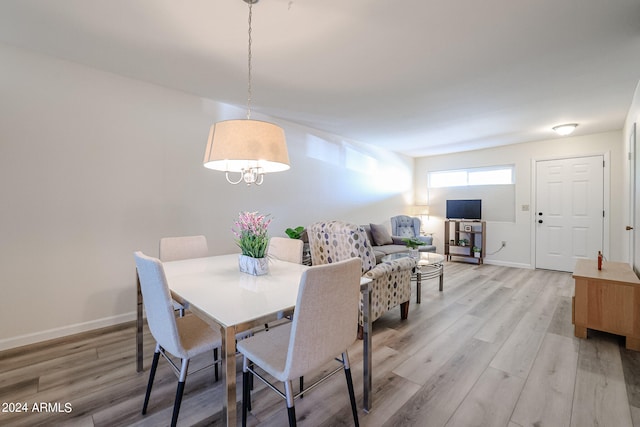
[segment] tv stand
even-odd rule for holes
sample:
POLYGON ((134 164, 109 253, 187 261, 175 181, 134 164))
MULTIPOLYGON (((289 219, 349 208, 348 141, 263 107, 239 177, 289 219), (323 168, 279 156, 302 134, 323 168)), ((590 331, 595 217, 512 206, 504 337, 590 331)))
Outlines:
POLYGON ((444 242, 444 255, 448 261, 455 260, 483 264, 483 259, 486 253, 486 222, 481 220, 457 220, 445 219, 444 242))

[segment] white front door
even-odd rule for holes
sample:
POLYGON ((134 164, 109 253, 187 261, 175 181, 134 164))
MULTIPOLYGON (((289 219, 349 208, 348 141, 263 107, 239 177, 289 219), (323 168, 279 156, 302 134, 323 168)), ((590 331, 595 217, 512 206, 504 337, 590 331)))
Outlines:
POLYGON ((604 206, 603 196, 604 192, 604 156, 585 157, 542 161, 536 162, 536 209, 535 213, 536 229, 536 268, 573 272, 576 259, 581 258, 596 259, 598 251, 602 251, 603 244, 604 206))

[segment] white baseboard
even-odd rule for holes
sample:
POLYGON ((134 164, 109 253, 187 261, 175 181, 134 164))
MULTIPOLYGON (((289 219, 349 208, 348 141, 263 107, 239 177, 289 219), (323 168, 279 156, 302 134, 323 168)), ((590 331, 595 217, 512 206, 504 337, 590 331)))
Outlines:
POLYGON ((129 313, 66 326, 14 337, 3 339, 0 340, 0 351, 2 351, 14 348, 49 340, 63 337, 92 330, 115 325, 135 320, 136 318, 136 311, 129 313))
POLYGON ((484 258, 483 262, 484 264, 488 264, 500 266, 509 267, 528 269, 534 269, 534 267, 530 264, 518 263, 508 262, 497 260, 490 260, 486 258, 484 258))

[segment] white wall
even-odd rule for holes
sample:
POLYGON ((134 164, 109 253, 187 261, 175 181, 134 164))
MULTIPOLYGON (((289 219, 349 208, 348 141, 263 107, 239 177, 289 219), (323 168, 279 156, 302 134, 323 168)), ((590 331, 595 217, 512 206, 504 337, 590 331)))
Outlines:
MULTIPOLYGON (((420 158, 415 162, 415 196, 417 203, 427 203, 427 175, 429 171, 496 165, 514 164, 516 169, 515 206, 515 221, 501 222, 487 221, 487 253, 498 252, 487 256, 486 262, 503 265, 533 268, 532 239, 534 238, 532 224, 535 205, 535 198, 532 192, 532 161, 545 159, 609 153, 610 161, 610 201, 609 234, 610 248, 605 248, 605 253, 609 260, 620 260, 623 256, 622 239, 624 230, 623 221, 623 200, 627 195, 623 189, 623 155, 622 132, 617 131, 584 136, 568 137, 454 154, 420 158), (507 247, 499 251, 501 241, 507 241, 507 247), (523 205, 529 205, 530 211, 523 211, 523 205)), ((430 197, 430 204, 435 208, 430 210, 430 219, 426 227, 427 231, 433 232, 438 251, 442 252, 444 247, 443 242, 444 201, 430 197)), ((478 194, 471 198, 482 198, 482 194, 478 194)))
POLYGON ((135 310, 135 272, 132 252, 138 249, 156 257, 159 238, 165 236, 205 234, 212 254, 237 252, 230 229, 240 210, 255 210, 272 215, 271 235, 284 235, 285 228, 327 219, 343 219, 359 223, 383 222, 399 212, 412 196, 413 160, 289 123, 278 122, 286 131, 291 163, 290 171, 268 175, 261 187, 232 186, 225 181, 223 174, 203 168, 202 159, 210 125, 219 120, 243 117, 245 112, 213 101, 2 45, 0 47, 0 280, 4 302, 0 314, 0 350, 133 319, 135 310))

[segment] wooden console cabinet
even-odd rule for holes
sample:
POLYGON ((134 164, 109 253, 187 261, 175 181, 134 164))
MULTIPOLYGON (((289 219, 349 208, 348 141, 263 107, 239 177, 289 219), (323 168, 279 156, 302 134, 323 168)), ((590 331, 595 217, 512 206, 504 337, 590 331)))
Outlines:
POLYGON ((575 283, 575 295, 573 299, 573 315, 574 333, 576 337, 587 338, 587 328, 621 335, 626 337, 626 348, 640 351, 640 281, 628 264, 615 262, 604 262, 601 270, 597 270, 597 261, 581 259, 576 262, 573 276, 575 283))

